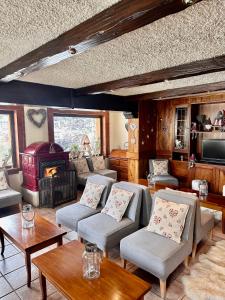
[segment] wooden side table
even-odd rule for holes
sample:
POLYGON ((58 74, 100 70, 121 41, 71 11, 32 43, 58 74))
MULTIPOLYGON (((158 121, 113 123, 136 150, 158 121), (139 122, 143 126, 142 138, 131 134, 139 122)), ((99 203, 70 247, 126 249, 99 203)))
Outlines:
POLYGON ((58 246, 62 245, 62 239, 66 232, 62 230, 44 218, 38 215, 35 216, 35 223, 34 227, 25 229, 22 226, 22 217, 20 213, 12 215, 0 219, 0 237, 2 248, 1 255, 4 256, 5 245, 4 244, 4 235, 15 244, 20 250, 24 252, 25 256, 25 261, 27 272, 27 286, 30 287, 31 281, 31 254, 42 249, 51 245, 57 243, 58 246))

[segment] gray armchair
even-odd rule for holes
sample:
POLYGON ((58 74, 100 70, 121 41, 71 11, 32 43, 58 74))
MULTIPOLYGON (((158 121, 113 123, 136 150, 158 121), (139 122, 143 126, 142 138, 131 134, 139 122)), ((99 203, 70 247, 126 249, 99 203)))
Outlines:
POLYGON ((186 219, 184 230, 182 235, 182 239, 180 244, 163 236, 147 231, 146 228, 137 231, 121 240, 120 247, 120 253, 121 257, 124 261, 124 267, 126 267, 126 261, 129 261, 141 268, 151 273, 160 279, 160 286, 161 296, 164 300, 166 292, 166 281, 168 277, 177 267, 180 264, 184 261, 187 267, 188 261, 188 257, 192 251, 193 237, 194 223, 196 207, 196 199, 193 199, 185 197, 179 197, 164 190, 156 192, 153 199, 153 208, 155 199, 157 196, 163 199, 174 202, 188 204, 190 207, 186 219))
POLYGON ((6 171, 4 171, 6 179, 8 184, 8 188, 0 191, 0 208, 8 207, 13 205, 20 204, 21 206, 22 202, 22 198, 21 193, 20 193, 16 191, 10 187, 9 182, 8 175, 6 171))
POLYGON ((147 215, 149 210, 147 207, 147 196, 145 199, 145 203, 142 204, 142 198, 144 191, 147 193, 147 187, 136 184, 125 182, 114 183, 115 187, 123 189, 130 191, 134 193, 126 211, 124 216, 120 222, 118 222, 110 216, 103 213, 97 214, 79 222, 78 225, 78 235, 85 240, 92 242, 97 244, 98 248, 104 251, 104 254, 107 258, 108 254, 108 250, 114 247, 119 244, 121 239, 135 231, 139 228, 140 220, 141 206, 143 211, 142 214, 143 218, 147 218, 146 213, 147 215))
POLYGON ((170 184, 168 185, 173 185, 178 186, 179 184, 178 179, 175 177, 169 174, 169 160, 165 159, 150 159, 149 162, 149 171, 152 175, 153 173, 153 179, 152 179, 154 183, 161 183, 159 182, 170 184), (168 174, 166 175, 154 175, 153 160, 160 161, 167 161, 168 163, 168 174))
POLYGON ((183 196, 190 197, 196 200, 196 213, 195 217, 194 234, 193 247, 192 254, 192 258, 195 258, 198 243, 206 237, 210 233, 211 239, 212 237, 212 233, 214 226, 214 218, 213 214, 208 213, 201 210, 199 200, 197 197, 195 197, 193 193, 189 193, 170 189, 166 189, 168 193, 169 192, 175 195, 179 196, 183 196))
POLYGON ((59 226, 63 225, 77 232, 78 226, 78 222, 81 220, 91 216, 95 214, 99 213, 104 206, 108 197, 112 185, 116 181, 112 179, 111 178, 99 175, 94 175, 90 177, 89 176, 87 180, 93 183, 105 185, 105 188, 102 194, 99 206, 95 209, 82 205, 79 202, 74 204, 69 205, 60 209, 56 211, 56 221, 59 226))

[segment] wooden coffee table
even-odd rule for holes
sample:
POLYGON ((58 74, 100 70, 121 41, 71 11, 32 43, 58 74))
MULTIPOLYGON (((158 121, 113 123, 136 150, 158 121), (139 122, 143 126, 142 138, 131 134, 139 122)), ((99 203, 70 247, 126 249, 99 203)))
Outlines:
POLYGON ((22 217, 20 213, 12 215, 0 219, 0 236, 2 247, 1 255, 3 256, 5 248, 4 241, 4 235, 10 240, 21 250, 25 253, 25 260, 27 271, 27 286, 30 287, 31 279, 31 254, 55 243, 59 246, 62 245, 62 236, 67 233, 62 230, 44 218, 38 215, 35 216, 35 223, 34 227, 27 229, 22 228, 22 217))
POLYGON ((85 246, 76 240, 52 250, 33 259, 32 262, 36 265, 39 270, 42 295, 43 300, 47 299, 46 286, 46 279, 50 281, 67 299, 83 299, 87 300, 91 299, 100 300, 106 299, 107 300, 121 299, 126 300, 144 299, 144 295, 150 290, 150 284, 125 270, 120 267, 106 258, 104 258, 101 267, 101 274, 99 278, 94 280, 89 280, 83 279, 82 264, 82 254, 85 246))

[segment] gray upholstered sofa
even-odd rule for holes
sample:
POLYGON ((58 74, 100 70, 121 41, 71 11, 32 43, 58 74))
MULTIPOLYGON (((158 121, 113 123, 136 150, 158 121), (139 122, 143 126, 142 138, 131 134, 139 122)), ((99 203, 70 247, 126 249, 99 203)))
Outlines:
POLYGON ((157 196, 163 199, 174 202, 188 204, 189 206, 189 210, 186 219, 184 230, 182 235, 182 239, 180 244, 170 239, 149 231, 143 228, 122 239, 120 243, 120 253, 121 257, 124 261, 124 266, 126 266, 126 261, 129 261, 141 268, 151 273, 160 279, 161 298, 165 298, 166 290, 166 281, 169 276, 184 260, 187 266, 188 258, 192 251, 194 226, 196 207, 196 199, 188 198, 190 197, 177 196, 164 190, 160 190, 154 194, 153 201, 153 207, 157 196))
POLYGON ((114 247, 119 244, 121 239, 139 229, 140 225, 144 222, 143 226, 147 224, 146 223, 149 219, 150 215, 151 197, 147 187, 141 185, 135 184, 128 182, 119 182, 112 185, 118 188, 124 189, 128 191, 133 192, 133 196, 123 217, 121 221, 117 222, 115 219, 110 216, 103 213, 99 213, 80 221, 78 224, 78 235, 85 240, 92 242, 97 244, 98 248, 104 251, 104 255, 108 257, 108 250, 114 247))
POLYGON ((153 174, 152 182, 153 181, 155 183, 166 183, 172 185, 178 186, 179 184, 178 179, 175 177, 169 174, 169 171, 167 175, 154 175, 153 161, 153 160, 160 161, 167 161, 168 163, 168 172, 169 170, 169 161, 166 159, 150 159, 149 162, 149 170, 150 174, 153 174))
POLYGON ((101 198, 99 206, 95 209, 82 205, 78 202, 59 209, 56 212, 56 223, 59 225, 63 225, 77 232, 78 226, 78 222, 84 219, 100 212, 103 207, 104 207, 113 183, 116 181, 112 179, 107 177, 96 174, 86 179, 89 181, 93 183, 104 185, 105 185, 105 188, 101 196, 101 198))
POLYGON ((8 188, 0 191, 0 208, 2 208, 22 203, 22 198, 21 193, 18 192, 11 188, 9 184, 8 175, 6 171, 4 171, 6 179, 8 184, 8 188))
MULTIPOLYGON (((88 172, 80 173, 76 172, 77 174, 77 181, 78 185, 86 186, 85 185, 86 183, 88 178, 96 174, 112 178, 112 179, 117 180, 117 171, 106 168, 101 170, 94 170, 94 167, 91 158, 86 158, 87 163, 88 167, 88 172)), ((73 161, 71 161, 71 167, 76 169, 75 164, 74 166, 73 161)), ((105 158, 105 164, 107 167, 107 161, 105 158)))

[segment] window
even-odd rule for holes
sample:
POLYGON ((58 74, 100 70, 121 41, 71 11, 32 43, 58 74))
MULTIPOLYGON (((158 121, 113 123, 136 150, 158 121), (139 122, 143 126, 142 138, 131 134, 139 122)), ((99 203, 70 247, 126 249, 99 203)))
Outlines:
POLYGON ((19 105, 1 105, 0 108, 0 168, 7 160, 6 166, 9 170, 8 173, 10 174, 18 172, 20 167, 20 153, 24 152, 25 145, 25 141, 24 118, 24 110, 23 106, 19 105))
POLYGON ((101 154, 101 119, 98 117, 64 116, 54 116, 54 136, 55 142, 63 146, 64 150, 69 151, 71 150, 73 146, 80 146, 85 135, 89 138, 90 142, 90 146, 95 154, 101 154))
POLYGON ((0 146, 1 144, 0 151, 0 166, 2 166, 5 162, 7 166, 11 167, 16 164, 15 163, 15 157, 13 149, 15 148, 15 144, 14 125, 14 117, 12 113, 6 112, 0 112, 0 127, 1 131, 0 138, 0 146))
POLYGON ((49 142, 55 142, 61 145, 66 151, 70 151, 76 145, 81 146, 82 139, 85 135, 89 137, 91 147, 94 153, 98 154, 98 153, 102 154, 106 156, 109 154, 109 113, 104 111, 74 110, 69 110, 48 108, 48 120, 49 142))

